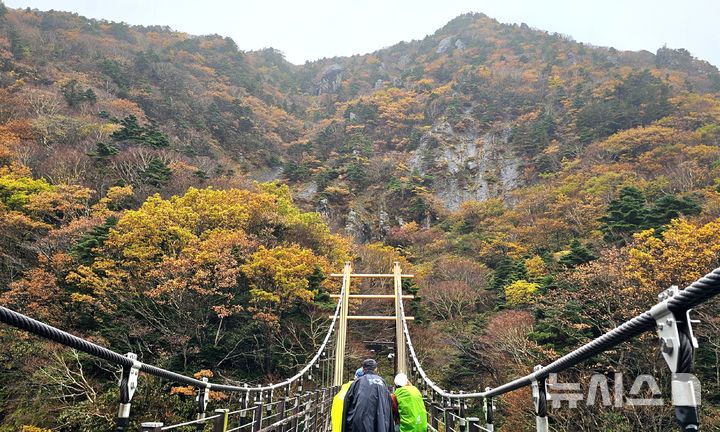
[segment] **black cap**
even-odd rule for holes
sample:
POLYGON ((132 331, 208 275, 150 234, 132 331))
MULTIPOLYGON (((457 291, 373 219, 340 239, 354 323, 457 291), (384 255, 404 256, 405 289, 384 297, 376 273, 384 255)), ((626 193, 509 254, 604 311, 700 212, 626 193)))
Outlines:
POLYGON ((372 371, 376 370, 378 365, 376 361, 373 359, 367 359, 363 361, 362 365, 363 369, 368 370, 372 370, 372 371))

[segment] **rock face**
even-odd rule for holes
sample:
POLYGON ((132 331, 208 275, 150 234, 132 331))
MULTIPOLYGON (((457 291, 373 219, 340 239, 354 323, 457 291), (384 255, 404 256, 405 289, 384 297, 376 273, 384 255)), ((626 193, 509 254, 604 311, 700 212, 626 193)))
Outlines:
POLYGON ((256 181, 261 182, 269 182, 277 180, 281 178, 284 171, 284 167, 268 167, 251 173, 251 177, 256 181))
POLYGON ((342 79, 344 68, 338 64, 333 64, 324 69, 321 75, 317 88, 317 94, 319 95, 325 93, 334 93, 339 89, 342 79))
POLYGON ((321 198, 318 202, 317 206, 316 207, 316 211, 326 220, 330 220, 331 216, 331 214, 329 202, 327 198, 321 198))
POLYGON ((521 167, 521 160, 508 148, 509 128, 497 129, 480 134, 474 130, 455 131, 448 122, 443 121, 434 125, 430 131, 421 138, 420 145, 411 158, 410 165, 421 174, 432 174, 434 178, 433 192, 449 210, 456 210, 464 201, 475 200, 480 201, 503 196, 520 185, 521 167))
POLYGON ((390 218, 387 212, 381 209, 378 215, 378 230, 381 237, 386 236, 389 232, 391 228, 390 218))
POLYGON ((301 200, 310 200, 317 193, 318 187, 316 182, 312 181, 301 185, 295 192, 295 198, 301 200))
POLYGON ((452 47, 452 37, 447 37, 440 42, 436 50, 436 53, 439 54, 445 53, 447 51, 452 47))
POLYGON ((346 219, 345 230, 346 234, 352 237, 355 242, 360 243, 366 243, 371 237, 371 229, 362 219, 359 213, 355 210, 350 210, 347 215, 346 219))
POLYGON ((436 54, 441 54, 449 51, 454 48, 460 50, 467 48, 465 44, 462 40, 458 39, 453 43, 453 37, 447 37, 440 42, 436 50, 436 54))
POLYGON ((577 60, 575 55, 573 52, 569 51, 566 54, 567 62, 569 65, 573 65, 573 66, 577 64, 577 60))

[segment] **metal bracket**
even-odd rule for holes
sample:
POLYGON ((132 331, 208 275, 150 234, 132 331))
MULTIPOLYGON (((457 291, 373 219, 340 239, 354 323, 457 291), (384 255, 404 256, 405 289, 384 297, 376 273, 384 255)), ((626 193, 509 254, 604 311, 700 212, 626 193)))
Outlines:
POLYGON ((210 397, 209 393, 212 385, 208 381, 208 377, 203 377, 202 380, 206 385, 204 388, 199 388, 198 393, 196 398, 196 402, 198 402, 198 409, 200 418, 204 418, 207 407, 210 397))
MULTIPOLYGON (((494 432, 494 415, 495 405, 493 397, 487 397, 483 406, 483 410, 485 415, 486 423, 485 429, 490 432, 494 432)), ((491 390, 491 387, 486 387, 485 390, 487 392, 491 390)))
POLYGON ((680 291, 678 286, 672 286, 658 295, 660 302, 649 311, 657 325, 657 333, 661 343, 662 354, 672 373, 672 399, 678 423, 683 426, 683 430, 699 430, 700 382, 690 373, 691 369, 688 364, 692 359, 694 352, 699 346, 697 339, 693 334, 692 324, 700 322, 690 318, 690 308, 683 314, 679 316, 670 311, 667 303, 680 291), (688 340, 691 346, 687 346, 688 340))
MULTIPOLYGON (((208 377, 202 377, 202 381, 206 384, 204 388, 198 388, 196 400, 197 404, 198 411, 197 418, 199 420, 206 418, 206 411, 210 396, 209 392, 212 385, 208 381, 208 377)), ((198 423, 196 426, 196 432, 202 432, 205 428, 205 423, 198 423)))
MULTIPOLYGON (((679 322, 676 317, 668 308, 668 300, 672 298, 679 290, 678 286, 672 286, 658 295, 660 302, 650 310, 650 313, 656 321, 657 327, 657 332, 660 339, 662 354, 670 369, 673 373, 677 373, 678 368, 680 361, 680 343, 681 339, 679 322)), ((693 333, 692 324, 699 322, 691 320, 690 315, 691 309, 685 313, 684 320, 686 328, 685 332, 690 339, 693 347, 697 349, 699 347, 698 342, 693 333)))
POLYGON ((119 384, 121 388, 121 396, 124 392, 127 396, 127 400, 121 400, 120 406, 118 412, 118 418, 129 418, 131 402, 138 385, 138 381, 139 373, 142 363, 137 360, 137 355, 133 353, 127 353, 125 356, 134 362, 131 367, 123 367, 121 373, 119 384))
MULTIPOLYGON (((545 378, 539 381, 536 379, 531 380, 532 388, 532 394, 536 416, 536 430, 539 432, 547 432, 549 428, 547 413, 547 384, 545 378)), ((535 373, 543 369, 542 365, 538 365, 534 367, 535 373)))

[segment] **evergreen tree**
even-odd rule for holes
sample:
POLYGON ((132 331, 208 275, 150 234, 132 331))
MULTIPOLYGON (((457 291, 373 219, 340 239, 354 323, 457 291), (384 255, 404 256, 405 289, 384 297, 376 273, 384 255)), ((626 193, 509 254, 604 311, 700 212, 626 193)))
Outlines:
POLYGON ((519 280, 528 280, 528 275, 527 270, 523 261, 521 260, 514 260, 506 255, 497 267, 489 285, 489 288, 502 293, 505 286, 519 280))
POLYGON ((8 36, 10 41, 10 51, 12 54, 14 59, 18 60, 22 60, 25 56, 25 47, 23 44, 19 34, 14 28, 10 28, 8 32, 8 36))
POLYGON ((136 116, 130 115, 121 120, 120 123, 121 129, 118 130, 112 133, 111 137, 115 140, 119 141, 126 140, 140 140, 142 135, 142 129, 138 123, 136 116))
POLYGON ((620 130, 642 125, 646 125, 669 114, 672 109, 668 99, 670 89, 668 85, 647 70, 643 70, 629 75, 612 90, 602 97, 594 100, 581 107, 577 115, 577 126, 582 141, 587 142, 608 136, 620 130))
POLYGON ((599 219, 604 223, 602 230, 604 233, 604 239, 609 242, 624 242, 630 234, 640 231, 648 227, 648 219, 649 213, 645 201, 645 196, 638 188, 631 187, 624 187, 620 192, 619 197, 611 201, 607 210, 607 215, 599 219))
POLYGON ((73 79, 65 84, 61 88, 61 92, 69 106, 73 108, 77 107, 86 102, 94 105, 97 101, 97 97, 93 90, 89 88, 84 91, 81 89, 77 80, 73 79))
POLYGON ((577 239, 573 239, 570 246, 570 252, 559 259, 559 263, 569 268, 573 268, 581 264, 597 259, 597 256, 585 246, 577 239))
POLYGON ((168 183, 172 175, 172 171, 164 162, 157 158, 153 158, 149 163, 147 167, 143 170, 142 177, 144 183, 157 187, 160 187, 168 183))
POLYGON ((88 265, 92 263, 96 257, 95 250, 104 244, 108 237, 110 229, 115 226, 117 222, 117 218, 112 216, 107 218, 103 224, 93 228, 72 247, 71 252, 79 261, 86 265, 88 265))
POLYGON ((329 292, 321 287, 323 280, 325 280, 325 276, 322 270, 319 266, 315 266, 313 273, 307 277, 308 283, 308 289, 315 293, 314 301, 319 302, 326 302, 330 300, 329 292))
POLYGON ((96 151, 88 153, 88 156, 99 160, 103 160, 118 154, 119 150, 117 146, 111 143, 98 142, 96 145, 96 151))
POLYGON ((625 115, 625 123, 622 127, 627 127, 648 124, 669 114, 671 110, 671 106, 668 100, 670 89, 668 85, 652 74, 648 69, 639 72, 630 74, 615 90, 615 95, 625 115))
POLYGON ((367 171, 367 158, 361 157, 355 157, 346 167, 346 174, 349 181, 351 181, 357 190, 363 190, 367 187, 368 179, 369 179, 367 171))
POLYGON ((126 68, 122 64, 117 61, 108 59, 104 59, 100 65, 102 72, 110 78, 117 86, 119 91, 117 96, 123 97, 130 86, 132 80, 126 68))
POLYGON ((695 215, 700 213, 701 207, 692 197, 678 197, 673 194, 665 195, 657 200, 653 205, 648 205, 642 192, 635 187, 626 187, 621 190, 619 197, 609 203, 607 215, 600 219, 604 224, 603 229, 605 241, 624 243, 631 234, 645 229, 654 228, 661 231, 663 226, 667 224, 672 220, 682 215, 695 215))
POLYGON ((97 101, 97 97, 94 91, 90 88, 86 89, 83 96, 84 96, 84 100, 88 102, 92 105, 94 105, 97 101))
POLYGON ((114 132, 111 136, 114 140, 119 141, 130 140, 155 148, 162 148, 170 146, 169 138, 159 130, 156 125, 152 124, 146 127, 140 126, 137 119, 134 115, 130 115, 120 120, 121 129, 114 132))
POLYGON ((648 219, 649 225, 657 228, 668 223, 673 219, 677 218, 682 215, 696 215, 700 213, 701 207, 695 200, 690 197, 678 197, 673 194, 668 194, 660 198, 653 204, 648 213, 648 219))
POLYGON ((153 125, 149 127, 144 129, 142 136, 142 141, 147 145, 151 147, 157 148, 161 148, 168 147, 170 144, 169 139, 158 129, 153 125))
POLYGON ((537 120, 528 123, 513 127, 509 139, 510 144, 514 147, 517 153, 524 156, 534 156, 550 145, 555 128, 552 117, 543 111, 537 120))

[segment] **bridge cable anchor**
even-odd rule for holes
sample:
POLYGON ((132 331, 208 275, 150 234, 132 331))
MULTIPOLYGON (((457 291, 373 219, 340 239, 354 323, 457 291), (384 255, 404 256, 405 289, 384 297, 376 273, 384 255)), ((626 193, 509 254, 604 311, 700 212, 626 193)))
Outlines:
MULTIPOLYGON (((204 419, 206 416, 206 411, 208 403, 210 399, 210 389, 212 386, 212 384, 208 382, 208 377, 202 377, 202 380, 205 386, 201 388, 198 388, 196 400, 198 409, 197 419, 200 420, 204 419)), ((200 423, 196 425, 196 431, 203 431, 205 427, 205 423, 200 423)))
POLYGON ((131 406, 131 401, 137 388, 139 373, 142 363, 138 361, 136 353, 128 353, 124 355, 134 363, 130 366, 123 366, 121 370, 121 376, 119 381, 120 395, 120 401, 116 423, 116 432, 126 432, 129 427, 129 421, 131 406))
MULTIPOLYGON (((536 428, 537 432, 549 432, 549 423, 547 413, 547 387, 546 378, 539 379, 531 379, 532 393, 536 416, 536 428)), ((534 366, 534 373, 542 370, 543 366, 541 365, 534 366)))
MULTIPOLYGON (((485 402, 483 406, 484 414, 485 414, 486 424, 485 429, 490 432, 494 432, 494 415, 495 405, 494 401, 492 397, 486 397, 485 402)), ((491 390, 491 387, 486 387, 484 391, 488 392, 491 390)))
POLYGON ((699 421, 700 391, 701 385, 698 379, 692 374, 695 351, 699 346, 698 342, 693 332, 692 323, 700 323, 690 318, 691 309, 679 312, 674 312, 669 309, 669 301, 680 292, 679 287, 674 285, 658 295, 659 302, 649 312, 655 320, 662 354, 672 373, 672 380, 671 384, 673 404, 675 408, 676 420, 686 432, 699 430, 699 421))

